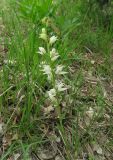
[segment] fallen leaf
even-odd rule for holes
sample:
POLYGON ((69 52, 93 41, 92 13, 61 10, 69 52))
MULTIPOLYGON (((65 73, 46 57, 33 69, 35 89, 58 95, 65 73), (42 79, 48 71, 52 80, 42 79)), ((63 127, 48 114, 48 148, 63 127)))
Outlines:
POLYGON ((16 154, 14 154, 14 160, 18 160, 18 159, 20 156, 20 154, 18 153, 16 154))
POLYGON ((3 133, 3 131, 4 123, 0 123, 0 135, 4 134, 3 133))
POLYGON ((103 153, 102 149, 98 144, 94 144, 94 146, 93 147, 95 148, 93 148, 94 152, 98 153, 100 155, 104 154, 103 153))
POLYGON ((45 108, 43 108, 43 110, 44 114, 48 114, 52 111, 54 111, 54 107, 51 105, 45 108))
POLYGON ((57 155, 55 158, 55 160, 63 160, 61 156, 57 155))
POLYGON ((95 61, 93 60, 91 60, 91 64, 95 64, 95 61))

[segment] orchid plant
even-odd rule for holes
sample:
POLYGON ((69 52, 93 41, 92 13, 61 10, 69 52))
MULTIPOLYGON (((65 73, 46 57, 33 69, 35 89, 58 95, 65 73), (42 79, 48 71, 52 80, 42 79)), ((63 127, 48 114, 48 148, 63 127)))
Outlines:
POLYGON ((43 57, 41 63, 40 61, 40 65, 41 71, 44 73, 42 74, 47 76, 47 80, 51 85, 51 89, 47 91, 47 93, 46 94, 51 103, 52 106, 56 107, 57 113, 59 118, 61 113, 59 98, 60 93, 68 89, 67 88, 67 87, 63 81, 63 75, 67 73, 67 72, 64 71, 65 66, 61 64, 57 65, 56 61, 57 61, 60 56, 58 52, 54 47, 55 42, 59 39, 55 36, 49 37, 45 28, 42 28, 42 32, 41 32, 39 37, 44 41, 45 41, 47 48, 46 46, 46 50, 44 47, 39 47, 39 49, 38 53, 43 57), (61 78, 62 80, 62 81, 60 80, 61 78), (49 58, 46 58, 47 57, 49 58))

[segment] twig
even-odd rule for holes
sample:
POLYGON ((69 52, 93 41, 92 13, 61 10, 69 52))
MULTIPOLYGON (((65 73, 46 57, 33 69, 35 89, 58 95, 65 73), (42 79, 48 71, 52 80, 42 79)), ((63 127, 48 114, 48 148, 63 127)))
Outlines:
POLYGON ((1 97, 7 92, 15 86, 10 86, 8 89, 1 94, 0 93, 0 97, 1 97))

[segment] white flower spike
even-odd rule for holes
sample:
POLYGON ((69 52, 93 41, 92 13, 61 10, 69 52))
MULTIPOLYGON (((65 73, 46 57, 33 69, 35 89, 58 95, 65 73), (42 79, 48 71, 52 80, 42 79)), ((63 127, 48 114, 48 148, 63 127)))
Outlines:
POLYGON ((46 51, 43 47, 39 47, 39 52, 38 53, 42 55, 46 53, 46 51))
POLYGON ((56 73, 58 75, 62 75, 68 73, 64 71, 63 70, 64 66, 62 65, 58 65, 56 68, 55 74, 56 73))
POLYGON ((52 61, 55 61, 59 56, 59 55, 55 48, 53 48, 51 52, 50 50, 50 56, 52 61))
POLYGON ((56 36, 52 36, 50 39, 49 43, 52 45, 53 44, 56 42, 57 38, 56 36))

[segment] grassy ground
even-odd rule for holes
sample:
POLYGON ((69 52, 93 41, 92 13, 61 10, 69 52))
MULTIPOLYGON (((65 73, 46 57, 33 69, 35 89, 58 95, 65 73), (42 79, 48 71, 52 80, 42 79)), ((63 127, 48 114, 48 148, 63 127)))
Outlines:
POLYGON ((113 54, 112 56, 113 48, 112 44, 113 34, 113 26, 112 5, 105 5, 100 7, 95 1, 89 2, 84 2, 84 0, 69 0, 61 1, 59 0, 53 3, 51 0, 44 1, 30 0, 12 1, 4 1, 2 0, 0 16, 1 16, 0 23, 0 98, 0 160, 58 160, 113 160, 113 122, 113 99, 112 95, 113 91, 113 54), (40 38, 42 28, 46 28, 48 38, 52 36, 57 36, 57 40, 54 44, 50 45, 48 41, 45 41, 40 38), (48 80, 48 74, 45 75, 42 70, 44 63, 50 66, 52 71, 52 78, 48 80), (50 51, 54 46, 59 54, 55 61, 52 61, 50 51), (63 81, 64 87, 62 92, 58 91, 55 87, 56 80, 59 81, 63 81), (68 72, 65 74, 59 75, 60 71, 56 75, 55 68, 59 65, 64 65, 63 71, 68 72), (47 53, 41 56, 38 52, 40 47, 44 47, 47 53), (56 93, 51 95, 54 97, 48 97, 47 92, 54 88, 56 93))

